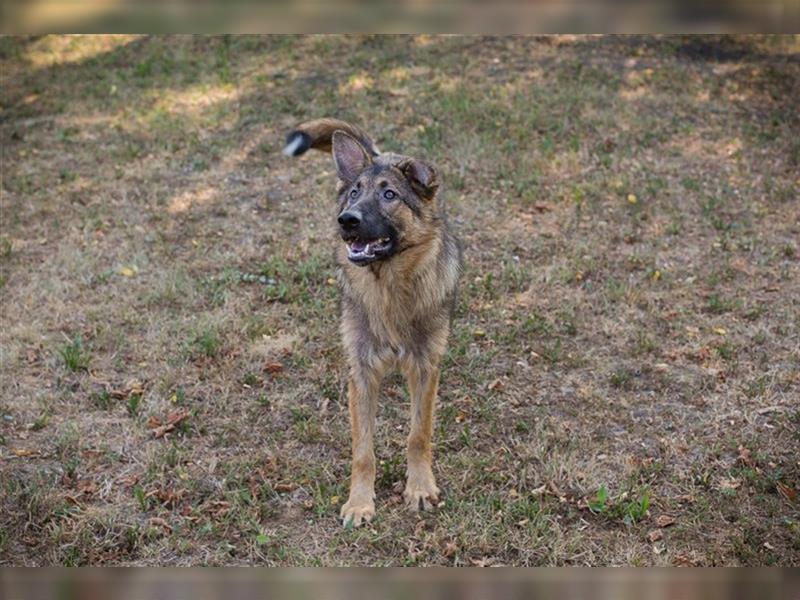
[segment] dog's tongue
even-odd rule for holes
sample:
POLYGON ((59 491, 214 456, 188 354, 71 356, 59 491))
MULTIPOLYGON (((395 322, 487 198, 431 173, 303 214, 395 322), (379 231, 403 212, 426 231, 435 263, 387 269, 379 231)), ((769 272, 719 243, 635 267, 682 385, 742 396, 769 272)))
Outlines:
POLYGON ((360 241, 354 241, 351 245, 351 249, 356 252, 363 252, 366 248, 368 244, 364 242, 360 241))

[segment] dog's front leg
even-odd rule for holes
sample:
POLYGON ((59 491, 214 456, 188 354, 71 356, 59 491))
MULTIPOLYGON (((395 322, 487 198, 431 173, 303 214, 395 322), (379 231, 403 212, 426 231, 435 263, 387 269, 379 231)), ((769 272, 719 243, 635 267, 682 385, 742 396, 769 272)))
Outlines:
POLYGON ((353 370, 348 385, 348 397, 352 439, 352 460, 350 493, 348 501, 341 508, 341 517, 345 526, 350 522, 356 527, 371 520, 375 513, 374 497, 375 467, 375 458, 373 446, 373 437, 377 397, 380 381, 376 373, 365 374, 362 370, 353 370))
POLYGON ((432 440, 435 406, 439 377, 439 365, 427 365, 411 364, 405 370, 411 401, 411 424, 407 450, 407 481, 403 496, 408 507, 416 511, 420 509, 430 510, 438 504, 439 491, 432 470, 432 440))

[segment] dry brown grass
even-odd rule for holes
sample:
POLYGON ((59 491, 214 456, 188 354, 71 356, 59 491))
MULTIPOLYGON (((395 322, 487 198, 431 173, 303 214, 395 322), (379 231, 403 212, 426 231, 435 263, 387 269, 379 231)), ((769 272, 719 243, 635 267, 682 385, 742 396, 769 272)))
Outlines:
POLYGON ((2 169, 0 431, 0 564, 63 564, 768 565, 800 565, 800 345, 799 46, 796 38, 383 38, 379 37, 83 38, 0 39, 2 169), (452 218, 465 243, 467 266, 455 328, 441 386, 435 470, 447 502, 437 513, 414 517, 399 502, 408 398, 398 379, 387 380, 378 421, 378 519, 365 530, 342 530, 335 517, 347 490, 348 432, 332 270, 333 165, 322 155, 291 162, 278 153, 286 129, 301 119, 334 114, 362 124, 383 148, 418 153, 439 165, 452 218))

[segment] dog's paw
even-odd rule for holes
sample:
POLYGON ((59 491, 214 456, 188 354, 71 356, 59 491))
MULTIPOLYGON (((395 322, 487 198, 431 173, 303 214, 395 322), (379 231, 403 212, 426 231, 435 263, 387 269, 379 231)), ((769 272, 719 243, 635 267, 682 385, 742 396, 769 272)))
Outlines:
POLYGON ((375 514, 375 506, 373 501, 360 501, 348 500, 342 507, 340 514, 343 526, 347 527, 349 525, 354 527, 358 527, 363 523, 371 521, 375 514))
POLYGON ((424 510, 428 511, 432 510, 438 505, 440 491, 436 485, 435 480, 432 475, 420 477, 409 477, 403 494, 405 501, 407 507, 415 511, 424 510))

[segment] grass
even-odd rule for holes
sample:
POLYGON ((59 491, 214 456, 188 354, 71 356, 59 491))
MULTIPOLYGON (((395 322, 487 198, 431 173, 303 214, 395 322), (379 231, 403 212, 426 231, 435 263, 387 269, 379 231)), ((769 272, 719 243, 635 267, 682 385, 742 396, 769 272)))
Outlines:
POLYGON ((84 346, 81 338, 77 337, 63 346, 57 351, 62 359, 66 368, 71 371, 75 372, 87 369, 89 362, 89 354, 84 346))
POLYGON ((631 497, 627 491, 616 499, 611 499, 605 486, 601 485, 594 498, 588 502, 588 507, 592 513, 619 519, 628 526, 632 526, 646 517, 650 506, 650 498, 648 490, 640 490, 631 497))
POLYGON ((3 179, 0 200, 0 565, 798 565, 799 490, 800 397, 797 137, 798 47, 795 37, 488 38, 470 37, 73 37, 1 38, 3 179), (315 155, 292 161, 279 154, 285 132, 297 121, 325 114, 351 119, 375 135, 380 148, 417 154, 437 164, 452 223, 464 243, 466 266, 440 388, 434 467, 444 503, 434 514, 411 515, 401 506, 408 396, 399 377, 386 378, 376 424, 377 518, 367 529, 343 530, 336 517, 347 496, 350 445, 331 230, 335 188, 329 156, 315 155), (173 430, 154 435, 171 417, 180 419, 173 430))
POLYGON ((219 353, 221 346, 221 342, 218 335, 214 330, 208 329, 202 329, 194 335, 191 342, 191 346, 195 355, 199 355, 211 358, 215 357, 219 353))

